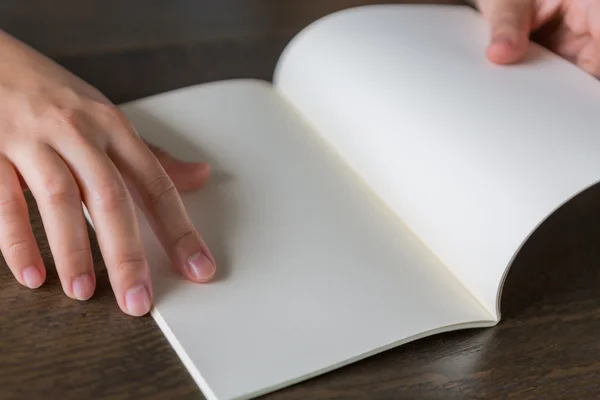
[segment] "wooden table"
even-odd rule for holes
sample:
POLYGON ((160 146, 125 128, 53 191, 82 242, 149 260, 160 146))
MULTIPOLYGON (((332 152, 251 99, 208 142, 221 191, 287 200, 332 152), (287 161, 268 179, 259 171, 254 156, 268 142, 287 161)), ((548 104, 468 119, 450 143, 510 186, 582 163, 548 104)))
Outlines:
MULTIPOLYGON (((600 397, 600 211, 600 188, 594 188, 567 205, 538 230, 520 254, 510 274, 503 297, 504 320, 496 328, 452 333, 418 341, 266 397, 288 399, 362 398, 375 399, 583 399, 600 397)), ((318 17, 342 8, 376 2, 361 0, 127 0, 39 0, 35 1, 7 0, 0 2, 0 26, 53 58, 96 86, 117 103, 196 83, 234 77, 270 78, 279 52, 297 31, 318 17)), ((97 293, 91 301, 82 304, 69 299, 62 293, 56 274, 51 271, 46 285, 32 292, 17 284, 5 266, 0 267, 0 399, 194 399, 203 397, 151 318, 136 319, 125 316, 117 307, 95 242, 96 267, 99 274, 97 293)), ((52 269, 52 259, 34 203, 29 198, 33 224, 48 266, 52 269)))

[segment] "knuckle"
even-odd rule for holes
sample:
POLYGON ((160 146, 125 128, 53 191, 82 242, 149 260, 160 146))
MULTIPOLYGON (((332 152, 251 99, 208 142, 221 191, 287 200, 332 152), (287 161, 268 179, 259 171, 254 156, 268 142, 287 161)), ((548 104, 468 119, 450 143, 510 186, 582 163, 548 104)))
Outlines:
POLYGON ((7 218, 13 219, 16 216, 22 215, 25 210, 25 206, 23 205, 23 201, 21 201, 20 197, 15 194, 12 194, 0 199, 0 218, 4 219, 7 218))
POLYGON ((65 266, 65 268, 71 271, 75 275, 79 271, 87 271, 90 266, 91 260, 91 251, 83 246, 79 248, 75 248, 67 251, 67 253, 61 261, 61 264, 65 266))
POLYGON ((137 252, 131 254, 120 257, 114 264, 114 268, 118 275, 127 277, 136 276, 143 274, 147 266, 145 255, 141 252, 137 252))
POLYGON ((186 244, 192 241, 196 240, 198 235, 196 229, 193 224, 188 220, 179 230, 178 234, 174 235, 171 245, 175 248, 182 248, 186 247, 186 244))
POLYGON ((152 205, 159 204, 167 206, 170 204, 175 203, 179 201, 179 194, 172 180, 167 176, 161 174, 148 182, 146 186, 147 188, 147 202, 152 205))
POLYGON ((100 111, 110 119, 116 122, 122 122, 126 119, 124 114, 119 107, 111 103, 99 102, 101 103, 97 103, 100 111))
POLYGON ((56 175, 46 178, 43 183, 43 187, 45 190, 45 203, 50 206, 57 206, 66 204, 69 205, 80 202, 80 193, 78 188, 72 178, 65 174, 56 174, 56 175))
POLYGON ((95 102, 94 105, 97 115, 102 116, 102 117, 112 121, 118 121, 120 117, 120 112, 119 108, 114 105, 110 103, 100 102, 95 102))
POLYGON ((15 237, 11 238, 9 237, 6 244, 7 254, 9 258, 16 258, 23 254, 28 254, 32 253, 32 249, 34 245, 32 241, 26 238, 21 238, 15 237))
POLYGON ((120 108, 113 104, 109 102, 98 102, 95 107, 96 111, 99 116, 106 121, 107 125, 120 134, 133 134, 135 131, 132 125, 126 116, 120 108))
POLYGON ((85 120, 80 111, 74 108, 62 107, 54 107, 51 112, 53 124, 61 133, 78 143, 84 144, 88 142, 88 139, 86 135, 85 120))
POLYGON ((129 194, 124 186, 120 185, 117 181, 112 181, 114 182, 105 183, 101 186, 100 190, 93 195, 93 202, 100 211, 109 213, 121 210, 129 205, 130 199, 129 194))
POLYGON ((72 108, 66 107, 60 107, 56 106, 51 109, 51 115, 55 122, 59 124, 63 128, 65 128, 73 131, 77 131, 78 122, 79 118, 78 116, 78 112, 72 108))

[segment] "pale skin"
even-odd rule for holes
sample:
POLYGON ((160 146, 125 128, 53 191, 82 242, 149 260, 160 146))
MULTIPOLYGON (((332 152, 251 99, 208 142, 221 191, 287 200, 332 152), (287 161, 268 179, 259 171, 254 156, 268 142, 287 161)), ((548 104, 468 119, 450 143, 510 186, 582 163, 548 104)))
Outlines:
MULTIPOLYGON (((86 223, 81 206, 82 201, 89 210, 117 303, 124 313, 134 316, 146 315, 152 306, 152 284, 135 213, 136 205, 144 212, 171 261, 174 269, 192 282, 203 283, 211 281, 216 271, 215 261, 197 229, 192 224, 181 202, 180 193, 200 189, 209 177, 210 169, 206 163, 184 163, 143 141, 125 116, 99 91, 23 43, 0 30, 0 250, 16 280, 24 286, 34 289, 45 283, 46 271, 29 220, 24 190, 30 190, 39 208, 63 290, 71 298, 83 301, 93 296, 96 284, 86 223)), ((527 50, 529 35, 540 28, 552 28, 540 36, 540 42, 594 76, 600 77, 600 0, 477 0, 477 5, 491 28, 491 41, 485 55, 490 61, 501 64, 512 64, 522 60, 527 50)))
POLYGON ((522 60, 527 50, 529 35, 537 30, 535 39, 541 44, 578 66, 595 77, 600 78, 600 0, 475 0, 477 6, 490 26, 492 39, 486 55, 491 61, 501 64, 512 64, 522 60))

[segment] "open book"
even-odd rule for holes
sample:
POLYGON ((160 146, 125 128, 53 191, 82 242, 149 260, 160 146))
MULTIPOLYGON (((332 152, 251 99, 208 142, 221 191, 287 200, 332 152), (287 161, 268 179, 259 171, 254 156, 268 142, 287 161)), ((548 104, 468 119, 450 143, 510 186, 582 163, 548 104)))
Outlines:
POLYGON ((256 397, 418 338, 450 330, 492 326, 500 320, 499 301, 503 281, 514 257, 531 233, 558 207, 600 179, 600 83, 575 66, 532 43, 527 61, 509 67, 493 65, 485 57, 489 29, 477 11, 466 6, 412 5, 380 5, 349 9, 327 16, 307 27, 287 46, 276 68, 273 83, 251 80, 232 80, 184 88, 121 105, 143 137, 184 159, 210 161, 215 175, 207 188, 184 196, 186 207, 217 260, 219 274, 214 282, 202 285, 187 282, 173 271, 145 219, 140 221, 153 273, 156 297, 154 318, 207 398, 224 400, 256 397))

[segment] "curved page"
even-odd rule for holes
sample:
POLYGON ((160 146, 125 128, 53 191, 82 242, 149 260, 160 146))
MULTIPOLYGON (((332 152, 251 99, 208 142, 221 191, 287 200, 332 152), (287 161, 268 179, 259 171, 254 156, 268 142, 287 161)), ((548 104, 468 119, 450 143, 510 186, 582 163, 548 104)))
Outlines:
POLYGON ((266 82, 236 81, 182 89, 122 106, 142 136, 184 159, 211 161, 214 173, 209 186, 183 199, 194 222, 213 251, 219 267, 217 280, 204 286, 184 281, 172 270, 145 219, 141 216, 142 231, 154 278, 156 304, 152 314, 208 399, 237 399, 255 396, 299 381, 393 346, 434 332, 493 323, 489 315, 408 230, 371 203, 379 201, 355 179, 355 175, 331 153, 266 82))
POLYGON ((494 66, 485 59, 489 30, 477 11, 461 6, 407 5, 380 5, 341 11, 316 22, 299 35, 285 51, 276 71, 276 86, 387 204, 428 246, 490 312, 499 318, 499 293, 507 267, 523 242, 541 222, 559 206, 600 178, 600 84, 581 70, 532 44, 528 61, 508 67, 494 66))

